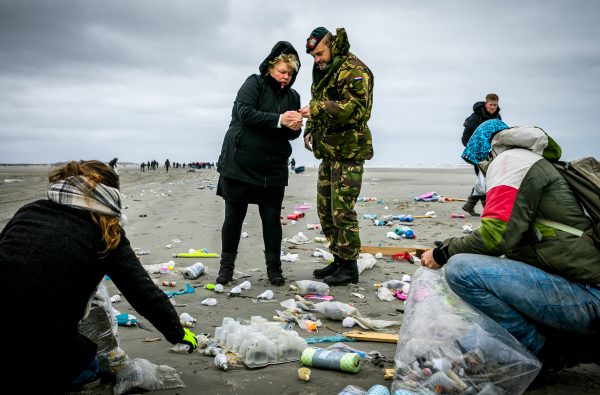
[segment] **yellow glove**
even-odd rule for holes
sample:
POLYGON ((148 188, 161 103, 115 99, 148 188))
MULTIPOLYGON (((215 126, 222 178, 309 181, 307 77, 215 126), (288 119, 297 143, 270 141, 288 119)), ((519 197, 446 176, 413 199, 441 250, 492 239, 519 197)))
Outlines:
POLYGON ((196 335, 188 329, 184 327, 184 336, 182 340, 181 341, 182 344, 186 344, 190 346, 189 351, 189 353, 191 353, 197 349, 198 340, 197 339, 196 335))

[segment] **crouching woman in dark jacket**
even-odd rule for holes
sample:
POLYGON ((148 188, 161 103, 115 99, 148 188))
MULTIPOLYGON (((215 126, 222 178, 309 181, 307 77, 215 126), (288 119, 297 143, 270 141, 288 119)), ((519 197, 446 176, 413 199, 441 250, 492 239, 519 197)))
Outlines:
POLYGON ((257 204, 261 218, 268 278, 273 285, 284 285, 280 256, 282 232, 280 219, 281 205, 288 179, 287 163, 292 151, 289 141, 299 137, 302 125, 302 117, 297 111, 300 107, 300 95, 291 87, 296 78, 300 65, 297 52, 289 42, 279 41, 268 56, 259 66, 260 73, 249 76, 239 90, 233 106, 229 128, 225 136, 217 168, 220 174, 217 194, 225 199, 225 217, 222 229, 222 255, 217 283, 225 284, 231 281, 243 223, 249 204, 257 204))
POLYGON ((84 316, 88 302, 99 284, 107 274, 134 309, 148 320, 172 343, 188 343, 193 351, 197 345, 196 335, 181 326, 177 313, 164 292, 157 287, 140 263, 121 226, 121 204, 118 175, 107 165, 99 161, 92 160, 78 162, 72 161, 52 171, 49 176, 48 199, 36 201, 21 207, 0 233, 0 265, 4 282, 0 290, 0 304, 7 319, 31 316, 37 326, 10 325, 3 323, 0 327, 0 346, 8 359, 0 374, 0 381, 8 394, 24 391, 22 387, 12 392, 12 386, 24 386, 28 392, 52 393, 74 389, 94 379, 98 372, 97 345, 78 331, 78 323, 84 316))

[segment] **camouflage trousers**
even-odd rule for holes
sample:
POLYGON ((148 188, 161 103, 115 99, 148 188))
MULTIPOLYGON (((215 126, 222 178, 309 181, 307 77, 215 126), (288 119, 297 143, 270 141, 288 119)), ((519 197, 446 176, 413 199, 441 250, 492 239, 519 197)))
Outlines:
POLYGON ((319 167, 317 191, 317 208, 323 233, 330 243, 330 249, 331 253, 347 260, 354 260, 358 259, 361 245, 357 215, 354 208, 361 189, 363 170, 363 161, 343 161, 323 160, 319 167))

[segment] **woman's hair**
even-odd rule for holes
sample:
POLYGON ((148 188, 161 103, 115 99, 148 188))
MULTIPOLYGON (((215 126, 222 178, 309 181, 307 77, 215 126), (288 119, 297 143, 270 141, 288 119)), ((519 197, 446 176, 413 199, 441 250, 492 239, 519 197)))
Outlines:
POLYGON ((292 70, 295 73, 299 70, 299 62, 297 56, 293 54, 284 54, 282 53, 268 62, 268 71, 272 70, 280 61, 286 63, 292 70))
MULTIPOLYGON (((87 187, 84 193, 91 195, 97 184, 102 184, 106 186, 118 189, 120 188, 119 177, 111 168, 102 162, 95 160, 90 160, 84 161, 82 160, 78 162, 72 161, 67 163, 61 167, 53 170, 49 174, 49 182, 54 183, 68 178, 74 176, 84 176, 88 182, 86 182, 87 187)), ((101 228, 102 238, 106 245, 106 249, 102 252, 104 253, 114 249, 118 246, 121 236, 121 232, 120 219, 115 216, 101 213, 91 212, 92 220, 101 228)))

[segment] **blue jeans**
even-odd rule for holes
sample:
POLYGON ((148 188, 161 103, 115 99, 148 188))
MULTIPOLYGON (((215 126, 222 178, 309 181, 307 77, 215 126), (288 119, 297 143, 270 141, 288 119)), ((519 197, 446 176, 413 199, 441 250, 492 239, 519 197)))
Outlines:
POLYGON ((445 277, 451 289, 465 301, 496 321, 532 352, 536 355, 545 344, 545 337, 538 327, 540 323, 548 327, 560 330, 584 334, 593 332, 597 323, 600 319, 600 290, 586 285, 570 281, 519 261, 477 254, 458 254, 451 257, 445 267, 445 277))

